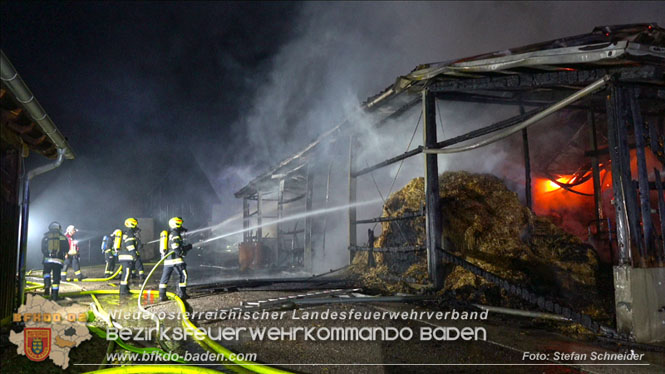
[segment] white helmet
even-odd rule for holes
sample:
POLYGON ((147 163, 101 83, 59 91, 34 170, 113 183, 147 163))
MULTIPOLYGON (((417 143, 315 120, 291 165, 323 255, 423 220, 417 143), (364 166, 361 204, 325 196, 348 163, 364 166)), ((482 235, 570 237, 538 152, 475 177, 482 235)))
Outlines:
POLYGON ((74 225, 69 225, 66 229, 66 233, 71 235, 78 231, 74 225))

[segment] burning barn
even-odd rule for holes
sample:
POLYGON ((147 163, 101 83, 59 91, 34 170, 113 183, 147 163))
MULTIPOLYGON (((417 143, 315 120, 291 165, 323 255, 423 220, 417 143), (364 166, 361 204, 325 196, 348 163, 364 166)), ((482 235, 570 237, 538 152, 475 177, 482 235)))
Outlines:
POLYGON ((663 190, 665 126, 665 31, 655 23, 597 27, 590 33, 457 60, 420 65, 362 104, 363 108, 298 152, 251 181, 234 195, 243 200, 244 242, 262 251, 265 262, 274 267, 326 268, 333 252, 342 251, 342 246, 329 243, 344 236, 344 256, 357 265, 386 266, 399 278, 426 281, 434 289, 450 288, 453 282, 482 289, 487 283, 544 311, 560 314, 599 334, 608 330, 592 318, 594 314, 576 301, 576 294, 602 291, 612 304, 604 312, 616 317, 617 330, 644 342, 665 340, 665 289, 665 198, 663 190), (451 105, 468 104, 469 117, 494 118, 480 127, 453 124, 464 132, 451 136, 450 123, 459 119, 450 113, 451 105), (390 196, 403 164, 415 157, 424 159, 423 174, 390 196), (469 170, 459 173, 442 173, 474 164, 462 162, 440 168, 448 157, 478 157, 474 150, 494 150, 483 155, 491 170, 469 170), (375 185, 383 202, 381 217, 359 219, 368 196, 375 185), (396 165, 389 196, 383 196, 373 172, 396 165), (405 152, 396 151, 391 143, 382 146, 375 135, 383 131, 404 142, 411 137, 405 152), (332 216, 297 215, 301 212, 328 211, 344 209, 349 223, 342 228, 332 216), (599 277, 608 276, 615 291, 598 289, 599 277), (377 144, 392 157, 379 161, 371 151, 377 144), (418 114, 414 129, 404 127, 405 118, 418 114), (416 133, 422 132, 422 143, 414 142, 416 133), (367 246, 358 234, 368 232, 367 246), (504 114, 498 122, 489 112, 504 114), (382 231, 374 237, 374 229, 381 223, 382 231))

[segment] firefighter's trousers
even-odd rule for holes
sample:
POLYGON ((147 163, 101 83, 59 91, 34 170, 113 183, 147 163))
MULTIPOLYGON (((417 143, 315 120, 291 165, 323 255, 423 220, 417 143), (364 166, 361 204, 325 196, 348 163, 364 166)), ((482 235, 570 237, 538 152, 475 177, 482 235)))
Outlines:
POLYGON ((77 253, 77 255, 68 255, 65 260, 64 265, 61 271, 61 278, 66 280, 67 276, 67 272, 70 267, 72 267, 75 275, 80 282, 82 280, 82 276, 80 268, 80 257, 77 253))
POLYGON ((166 297, 167 285, 172 273, 174 270, 178 273, 179 279, 179 283, 177 289, 176 294, 183 299, 188 297, 186 293, 187 282, 188 276, 185 263, 183 262, 173 265, 164 265, 159 287, 160 299, 165 301, 166 297))
POLYGON ((49 262, 46 259, 44 263, 43 269, 44 291, 46 295, 51 295, 51 300, 58 301, 59 286, 61 278, 61 274, 62 264, 54 262, 49 262))

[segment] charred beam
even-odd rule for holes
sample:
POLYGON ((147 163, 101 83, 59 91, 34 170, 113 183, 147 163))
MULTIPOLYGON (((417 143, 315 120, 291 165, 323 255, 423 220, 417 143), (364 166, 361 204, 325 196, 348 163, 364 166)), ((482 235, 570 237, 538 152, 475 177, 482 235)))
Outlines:
MULTIPOLYGON (((249 202, 247 198, 243 198, 243 229, 246 230, 249 228, 249 202)), ((250 235, 248 231, 244 231, 243 234, 243 241, 247 242, 249 238, 250 235)))
POLYGON ((390 120, 397 118, 407 111, 415 106, 420 102, 420 98, 416 98, 398 109, 394 112, 379 121, 375 124, 376 127, 380 127, 390 120))
POLYGON ((397 217, 380 217, 355 221, 356 224, 366 224, 370 223, 389 222, 394 221, 414 219, 419 218, 424 216, 424 213, 420 212, 418 213, 409 215, 405 215, 397 217))
MULTIPOLYGON (((526 205, 531 211, 532 207, 532 198, 531 175, 531 166, 530 161, 529 148, 528 133, 526 128, 522 130, 523 155, 524 159, 525 179, 525 191, 526 205)), ((519 111, 521 116, 525 114, 524 106, 520 103, 519 111)))
POLYGON ((553 87, 571 85, 585 85, 601 79, 604 75, 617 75, 618 80, 623 82, 636 81, 662 80, 662 76, 665 72, 662 67, 651 65, 644 66, 612 68, 534 73, 530 74, 524 73, 506 76, 496 76, 473 79, 448 79, 434 83, 428 88, 434 93, 475 90, 512 90, 529 89, 541 87, 553 87))
POLYGON ((300 234, 305 232, 305 229, 294 229, 296 230, 286 231, 280 231, 280 233, 282 236, 291 235, 295 235, 300 234))
POLYGON ((259 189, 257 192, 257 226, 258 226, 256 231, 257 241, 259 244, 262 242, 263 236, 262 229, 261 224, 262 226, 263 212, 263 202, 262 193, 259 189))
POLYGON ((630 247, 630 230, 628 220, 627 205, 625 200, 626 194, 622 180, 626 176, 622 169, 621 155, 619 143, 620 140, 617 132, 617 128, 623 126, 619 112, 621 109, 619 91, 616 85, 612 85, 606 101, 607 111, 608 139, 612 170, 612 182, 614 194, 614 203, 616 214, 616 231, 618 246, 618 265, 632 265, 630 247))
MULTIPOLYGON (((600 234, 602 228, 601 221, 603 218, 602 203, 601 190, 600 173, 598 160, 598 156, 592 156, 591 158, 593 178, 595 211, 596 221, 596 233, 600 234)), ((598 150, 595 117, 593 112, 590 109, 587 114, 587 119, 590 131, 591 147, 595 154, 598 150)), ((610 250, 610 256, 613 263, 613 255, 610 250)))
POLYGON ((644 251, 643 255, 650 255, 654 250, 655 241, 653 235, 653 229, 651 217, 650 199, 649 198, 650 194, 645 149, 645 132, 644 125, 638 101, 638 91, 634 88, 627 88, 628 102, 632 115, 632 120, 634 128, 637 151, 636 153, 637 157, 638 181, 639 186, 640 206, 642 221, 642 228, 644 236, 644 251))
POLYGON ((416 155, 422 152, 423 147, 420 146, 412 150, 406 152, 402 154, 376 164, 365 168, 353 173, 351 177, 357 177, 371 172, 378 169, 392 164, 411 157, 416 155))
MULTIPOLYGON (((441 289, 443 286, 443 264, 437 248, 441 247, 442 228, 441 215, 441 204, 439 186, 438 161, 438 155, 434 154, 425 154, 425 191, 426 213, 426 235, 428 266, 428 271, 429 277, 435 289, 441 289)), ((427 148, 436 146, 437 137, 436 116, 436 107, 435 96, 427 89, 422 92, 423 112, 423 145, 427 148)))
MULTIPOLYGON (((584 156, 587 157, 595 157, 605 155, 610 153, 609 148, 605 147, 601 147, 603 148, 599 148, 596 150, 591 150, 585 151, 584 156)), ((635 149, 636 147, 635 143, 631 143, 627 145, 629 149, 635 149)))
MULTIPOLYGON (((349 197, 348 201, 351 206, 349 207, 348 211, 349 247, 353 247, 357 245, 357 230, 356 221, 357 215, 356 208, 352 206, 357 200, 357 179, 354 173, 354 150, 356 142, 354 137, 350 135, 348 145, 349 150, 348 171, 348 191, 349 197)), ((354 252, 351 250, 350 257, 350 263, 353 263, 354 252)))
MULTIPOLYGON (((480 129, 449 139, 437 143, 430 148, 442 148, 478 137, 486 135, 499 130, 507 128, 528 118, 544 109, 545 108, 539 107, 521 115, 504 120, 480 129)), ((398 162, 416 155, 422 152, 423 147, 419 146, 407 152, 365 168, 353 173, 353 177, 357 177, 371 172, 378 169, 398 162)))
MULTIPOLYGON (((324 206, 326 210, 329 204, 330 188, 331 179, 331 175, 333 163, 333 158, 329 162, 328 169, 326 185, 325 196, 325 204, 324 206)), ((326 238, 328 219, 328 215, 325 215, 324 218, 322 233, 322 255, 325 256, 325 250, 326 238)))
MULTIPOLYGON (((558 101, 554 99, 539 99, 529 98, 521 100, 515 97, 504 97, 478 94, 462 92, 447 92, 442 94, 438 94, 437 98, 441 100, 448 101, 486 104, 510 106, 515 106, 521 103, 526 107, 547 107, 554 104, 558 101)), ((566 107, 570 109, 583 110, 590 110, 596 113, 605 113, 604 102, 602 98, 598 98, 592 96, 587 98, 588 103, 584 104, 571 104, 566 107)), ((644 115, 655 115, 653 116, 663 115, 663 112, 656 109, 655 111, 645 111, 644 115)), ((651 100, 655 101, 656 99, 651 100)))
MULTIPOLYGON (((279 222, 283 217, 283 202, 285 185, 285 181, 286 180, 282 179, 279 182, 278 191, 277 214, 277 218, 279 222)), ((280 235, 281 229, 281 224, 278 222, 276 225, 276 237, 277 245, 276 258, 274 263, 278 265, 282 251, 284 250, 282 240, 281 233, 280 235)))
MULTIPOLYGON (((304 247, 303 262, 304 270, 308 272, 312 270, 313 264, 312 232, 313 217, 307 216, 304 223, 304 247)), ((313 169, 312 165, 308 165, 306 175, 305 211, 309 213, 312 209, 313 187, 313 169)))
POLYGON ((426 247, 418 246, 391 247, 385 247, 377 248, 366 246, 350 246, 349 250, 353 252, 362 252, 371 251, 381 253, 399 253, 420 252, 428 250, 426 247))
MULTIPOLYGON (((665 138, 659 136, 657 129, 655 124, 650 124, 649 127, 650 147, 652 151, 658 158, 663 165, 665 165, 665 138)), ((658 118, 658 126, 662 129, 665 115, 658 118)))
POLYGON ((658 209, 660 221, 662 245, 663 245, 660 255, 661 262, 665 260, 665 196, 663 186, 663 182, 661 178, 660 172, 654 167, 654 172, 656 179, 655 183, 657 188, 658 194, 658 209))
POLYGON ((510 127, 527 119, 540 112, 546 108, 540 107, 514 117, 509 118, 479 129, 471 131, 465 134, 439 142, 432 147, 427 148, 442 148, 482 136, 510 127))
POLYGON ((288 204, 302 199, 306 197, 308 195, 305 193, 289 199, 282 200, 279 204, 288 204))
POLYGON ((618 88, 619 103, 617 112, 620 126, 617 127, 619 152, 622 154, 619 160, 621 162, 622 174, 621 181, 624 186, 625 192, 625 200, 630 228, 631 237, 640 256, 640 266, 645 267, 646 254, 642 239, 640 224, 640 211, 637 191, 632 181, 630 165, 630 152, 628 146, 628 118, 630 111, 629 101, 626 95, 627 90, 621 87, 618 88))

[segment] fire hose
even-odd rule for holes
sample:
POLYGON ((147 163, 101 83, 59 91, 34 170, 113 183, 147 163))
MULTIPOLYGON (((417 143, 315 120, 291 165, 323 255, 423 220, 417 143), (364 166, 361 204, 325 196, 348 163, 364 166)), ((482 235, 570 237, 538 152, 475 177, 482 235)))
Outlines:
MULTIPOLYGON (((198 339, 197 334, 191 334, 204 349, 207 347, 217 353, 222 355, 226 358, 230 359, 235 356, 232 351, 222 346, 213 340, 209 338, 207 334, 192 323, 186 315, 186 308, 184 302, 176 295, 168 291, 166 296, 170 299, 175 300, 182 313, 182 324, 185 329, 189 331, 198 331, 203 332, 203 339, 198 339)), ((265 374, 287 374, 289 372, 249 361, 235 359, 231 361, 235 364, 256 373, 265 374)), ((154 272, 174 251, 170 251, 161 258, 151 270, 144 282, 139 292, 138 303, 139 310, 146 312, 156 318, 154 314, 144 309, 141 303, 141 298, 144 292, 145 287, 154 272)), ((154 296, 157 291, 149 291, 154 296)), ((155 318, 158 324, 158 332, 159 330, 159 319, 155 318)), ((131 291, 134 293, 137 291, 131 291)))
MULTIPOLYGON (((114 342, 124 349, 136 353, 156 353, 163 357, 172 357, 168 353, 158 348, 151 348, 153 347, 144 348, 136 347, 126 343, 118 337, 114 342)), ((109 327, 114 327, 111 317, 108 314, 103 308, 96 296, 93 293, 91 296, 94 302, 93 313, 97 316, 99 315, 101 319, 105 321, 109 327)), ((94 326, 88 326, 88 328, 100 337, 106 339, 106 332, 103 330, 94 326)), ((179 363, 188 363, 179 357, 172 359, 179 363)))
POLYGON ((81 281, 83 282, 104 282, 109 281, 115 278, 122 270, 122 265, 120 265, 116 272, 110 276, 106 278, 86 278, 81 281))
POLYGON ((178 366, 156 365, 142 365, 140 366, 128 366, 116 367, 88 372, 85 374, 111 374, 152 373, 168 373, 191 374, 218 374, 221 372, 211 369, 192 366, 184 366, 180 365, 178 366))
MULTIPOLYGON (((233 354, 233 352, 214 341, 207 336, 203 330, 199 330, 189 319, 186 314, 186 308, 184 303, 178 296, 168 291, 167 295, 170 299, 175 300, 182 314, 182 325, 189 331, 197 331, 202 332, 204 337, 199 340, 196 334, 191 334, 203 348, 209 349, 230 359, 233 354)), ((230 361, 235 365, 255 373, 262 374, 291 374, 290 372, 275 368, 270 367, 259 363, 248 361, 235 359, 230 361)), ((119 295, 119 290, 90 290, 84 291, 64 293, 63 296, 73 297, 77 296, 94 295, 119 295)), ((177 366, 176 371, 153 370, 135 371, 130 372, 188 372, 183 371, 187 366, 177 366)), ((105 370, 99 371, 91 371, 86 374, 99 373, 111 373, 105 370)), ((140 291, 130 290, 131 293, 140 295, 140 291)), ((158 294, 158 291, 147 291, 153 294, 158 294)), ((219 373, 213 370, 205 373, 219 373)), ((139 369, 149 367, 141 365, 139 369)), ((159 365, 159 369, 168 367, 159 365)), ((120 373, 124 371, 116 371, 120 373)))
MULTIPOLYGON (((170 299, 175 300, 181 312, 183 328, 191 332, 198 331, 203 333, 203 338, 199 338, 196 334, 191 334, 195 339, 204 349, 211 350, 229 359, 235 365, 255 373, 264 374, 290 374, 290 372, 275 368, 270 367, 262 364, 250 361, 235 359, 230 359, 235 356, 232 351, 224 347, 208 337, 203 330, 201 330, 189 320, 184 302, 178 296, 168 291, 166 296, 170 299)), ((162 365, 150 366, 145 366, 141 365, 136 371, 123 371, 126 367, 99 370, 90 372, 87 374, 98 373, 137 373, 141 372, 166 373, 218 373, 217 371, 193 367, 179 366, 165 370, 167 367, 162 365), (198 371, 195 369, 201 369, 206 371, 198 371)), ((63 293, 62 296, 107 295, 119 295, 119 290, 81 290, 83 291, 63 293)), ((130 290, 132 294, 139 294, 139 309, 148 312, 142 306, 140 301, 146 285, 156 268, 169 256, 174 252, 168 252, 153 268, 146 278, 142 286, 140 291, 130 290)), ((153 295, 158 295, 158 291, 147 291, 153 295)), ((150 350, 154 350, 157 348, 144 348, 150 350)), ((38 284, 39 288, 43 287, 43 284, 38 284)), ((238 368, 231 367, 233 370, 238 368)))
MULTIPOLYGON (((208 337, 203 330, 201 330, 189 320, 184 302, 178 296, 168 291, 166 296, 170 299, 175 300, 181 312, 182 319, 181 323, 185 329, 191 332, 197 331, 202 332, 203 338, 199 338, 196 334, 191 334, 195 339, 204 349, 208 349, 222 355, 230 360, 235 365, 253 372, 261 374, 289 374, 290 372, 274 368, 261 364, 250 361, 236 359, 232 360, 230 359, 235 356, 232 351, 224 347, 208 337)), ((140 291, 131 290, 130 292, 139 295, 138 305, 140 310, 147 311, 142 306, 140 301, 147 283, 158 266, 169 256, 174 252, 169 252, 156 264, 146 278, 142 286, 140 291)), ((63 294, 63 296, 73 296, 109 294, 117 295, 120 292, 116 290, 95 290, 93 291, 83 291, 63 294)), ((98 372, 110 373, 109 368, 101 371, 94 371, 88 373, 100 373, 98 372)), ((155 370, 150 372, 167 372, 161 369, 165 366, 156 366, 161 370, 155 370)), ((158 291, 147 291, 153 295, 158 295, 158 291)), ((141 366, 140 369, 147 369, 147 366, 141 366)), ((139 371, 134 372, 148 372, 147 370, 139 371)), ((170 372, 185 372, 183 371, 167 371, 170 372)), ((119 373, 124 371, 113 371, 119 373)), ((206 371, 209 372, 217 372, 215 371, 206 371)))

